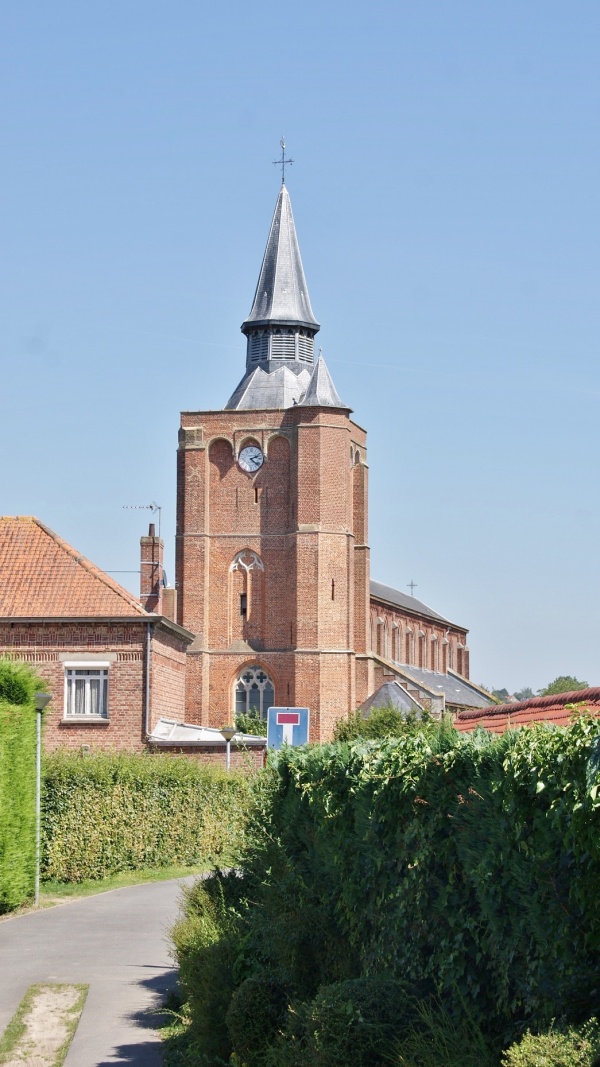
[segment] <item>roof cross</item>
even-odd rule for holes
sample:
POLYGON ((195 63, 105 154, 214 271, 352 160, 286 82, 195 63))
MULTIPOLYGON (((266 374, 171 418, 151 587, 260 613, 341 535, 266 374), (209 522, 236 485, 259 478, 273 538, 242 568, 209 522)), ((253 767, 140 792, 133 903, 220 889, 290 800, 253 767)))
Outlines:
POLYGON ((281 166, 282 178, 282 185, 285 185, 285 165, 292 165, 294 161, 291 159, 286 159, 285 154, 286 146, 283 134, 280 143, 282 151, 280 160, 271 161, 273 165, 281 166))
POLYGON ((409 587, 411 592, 411 596, 415 595, 414 594, 414 588, 417 587, 417 583, 415 583, 412 579, 411 582, 407 583, 407 587, 409 587))

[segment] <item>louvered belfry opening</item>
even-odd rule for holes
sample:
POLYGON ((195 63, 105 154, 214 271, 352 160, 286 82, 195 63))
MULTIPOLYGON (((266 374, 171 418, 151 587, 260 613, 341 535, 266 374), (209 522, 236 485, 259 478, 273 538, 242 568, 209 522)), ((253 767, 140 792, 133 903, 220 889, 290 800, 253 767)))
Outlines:
POLYGON ((270 326, 259 329, 255 329, 248 333, 248 346, 247 361, 249 366, 253 366, 272 362, 289 361, 312 365, 314 361, 314 331, 286 326, 270 326))
POLYGON ((314 338, 320 327, 312 311, 296 234, 289 195, 286 188, 282 186, 277 201, 250 314, 241 327, 247 338, 247 372, 259 365, 266 371, 282 363, 314 365, 314 338))

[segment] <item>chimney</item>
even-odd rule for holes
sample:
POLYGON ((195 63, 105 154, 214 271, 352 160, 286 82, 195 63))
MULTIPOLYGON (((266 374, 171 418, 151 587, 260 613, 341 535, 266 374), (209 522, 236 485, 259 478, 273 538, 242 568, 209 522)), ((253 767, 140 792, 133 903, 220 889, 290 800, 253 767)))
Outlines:
POLYGON ((163 569, 163 553, 164 545, 163 540, 155 536, 155 524, 150 522, 148 536, 140 537, 140 600, 146 610, 158 614, 162 614, 163 569))
POLYGON ((176 623, 177 609, 177 590, 171 586, 163 587, 162 594, 162 614, 168 619, 176 623))

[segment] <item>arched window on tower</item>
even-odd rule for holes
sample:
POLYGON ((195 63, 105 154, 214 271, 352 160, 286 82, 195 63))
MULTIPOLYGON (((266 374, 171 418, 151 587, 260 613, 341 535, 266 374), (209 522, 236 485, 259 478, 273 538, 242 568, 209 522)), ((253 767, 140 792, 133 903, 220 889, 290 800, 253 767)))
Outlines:
POLYGON ((234 556, 229 569, 229 641, 240 640, 255 640, 261 638, 263 625, 264 591, 264 565, 259 556, 248 548, 234 556))
POLYGON ((274 706, 275 698, 274 686, 272 680, 263 668, 256 664, 244 669, 236 681, 234 697, 235 705, 235 715, 246 714, 251 714, 261 719, 266 719, 268 708, 274 706))

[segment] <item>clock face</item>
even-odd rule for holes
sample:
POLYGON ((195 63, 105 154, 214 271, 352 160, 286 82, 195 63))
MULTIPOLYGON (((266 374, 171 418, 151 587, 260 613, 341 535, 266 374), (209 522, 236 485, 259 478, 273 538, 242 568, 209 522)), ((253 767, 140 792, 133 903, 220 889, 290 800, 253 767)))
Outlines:
POLYGON ((243 448, 239 453, 238 462, 242 470, 249 473, 253 473, 260 469, 264 461, 264 457, 262 451, 258 446, 251 445, 243 448))

